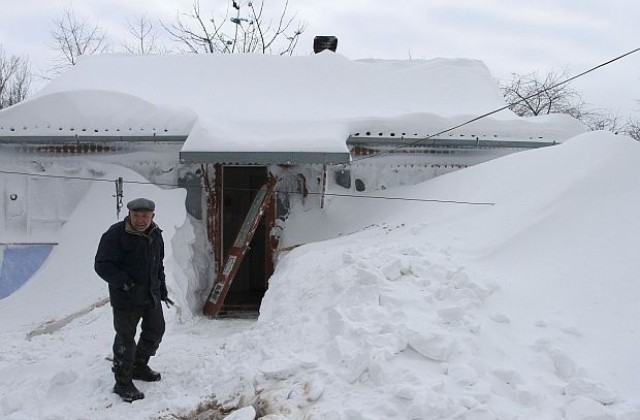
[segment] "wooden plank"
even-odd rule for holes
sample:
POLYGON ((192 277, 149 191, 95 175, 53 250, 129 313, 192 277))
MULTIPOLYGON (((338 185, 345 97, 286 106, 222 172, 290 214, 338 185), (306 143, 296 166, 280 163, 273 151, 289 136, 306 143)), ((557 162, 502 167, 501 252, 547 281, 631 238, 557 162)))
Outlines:
POLYGON ((251 241, 273 193, 274 183, 272 179, 259 189, 241 227, 238 232, 234 242, 227 254, 224 265, 218 273, 216 281, 207 299, 203 308, 203 314, 209 317, 215 318, 224 304, 224 301, 251 241))

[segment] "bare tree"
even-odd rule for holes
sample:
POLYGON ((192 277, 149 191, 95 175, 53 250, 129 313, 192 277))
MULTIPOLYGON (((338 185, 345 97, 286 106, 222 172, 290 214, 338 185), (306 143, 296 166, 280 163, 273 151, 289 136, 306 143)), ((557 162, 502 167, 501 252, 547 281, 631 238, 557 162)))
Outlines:
POLYGON ((78 19, 71 9, 68 6, 59 17, 54 20, 54 27, 51 31, 51 35, 54 41, 54 47, 60 54, 53 69, 56 73, 68 67, 76 64, 79 57, 83 55, 90 55, 105 52, 107 48, 106 37, 104 31, 95 24, 91 24, 85 19, 78 19))
POLYGON ((28 60, 14 55, 8 56, 0 44, 0 109, 13 105, 25 99, 29 92, 32 77, 30 64, 28 60))
POLYGON ((589 129, 593 131, 600 130, 610 131, 615 133, 624 132, 625 125, 617 113, 613 113, 607 110, 589 110, 583 112, 583 114, 579 116, 579 120, 589 127, 589 129))
POLYGON ((291 55, 296 47, 300 36, 304 31, 304 24, 296 20, 296 15, 288 13, 289 1, 285 0, 282 8, 275 19, 268 17, 265 8, 265 0, 246 1, 238 0, 228 0, 225 14, 217 17, 213 15, 209 18, 203 15, 199 0, 195 0, 189 13, 179 13, 175 22, 169 26, 162 25, 172 38, 186 46, 189 52, 198 53, 245 53, 256 52, 268 54, 291 55))
POLYGON ((635 139, 640 141, 640 119, 638 118, 634 118, 630 117, 627 121, 626 125, 622 131, 629 136, 635 139))
POLYGON ((623 121, 618 114, 605 110, 596 110, 594 111, 587 111, 581 121, 587 125, 591 131, 600 130, 610 131, 616 134, 625 134, 637 140, 640 140, 640 119, 636 118, 630 117, 623 121))
POLYGON ((565 113, 581 119, 585 111, 585 106, 581 96, 570 84, 559 84, 567 78, 567 70, 559 72, 552 70, 544 74, 536 72, 524 75, 513 74, 511 81, 506 83, 501 86, 505 98, 510 105, 510 109, 520 116, 531 116, 555 113, 565 113))
POLYGON ((132 21, 130 20, 127 21, 127 32, 134 38, 135 42, 128 42, 123 44, 124 49, 131 54, 143 54, 164 53, 168 50, 160 43, 157 30, 147 16, 143 15, 132 21))

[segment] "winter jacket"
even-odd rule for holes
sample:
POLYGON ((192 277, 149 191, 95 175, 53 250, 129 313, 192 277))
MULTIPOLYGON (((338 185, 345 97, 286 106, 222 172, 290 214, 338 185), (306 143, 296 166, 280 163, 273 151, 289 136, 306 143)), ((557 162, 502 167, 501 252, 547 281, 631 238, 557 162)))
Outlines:
POLYGON ((144 232, 138 232, 133 229, 127 219, 113 225, 102 235, 95 258, 94 268, 97 274, 109 284, 110 301, 112 306, 119 309, 128 309, 158 305, 167 297, 167 292, 163 262, 164 254, 164 244, 161 233, 161 229, 154 223, 144 232))

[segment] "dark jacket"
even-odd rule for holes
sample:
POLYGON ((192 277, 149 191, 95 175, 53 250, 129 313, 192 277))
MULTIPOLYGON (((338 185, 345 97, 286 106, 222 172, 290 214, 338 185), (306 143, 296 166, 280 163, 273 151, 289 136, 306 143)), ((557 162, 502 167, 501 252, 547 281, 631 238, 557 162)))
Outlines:
POLYGON ((138 232, 132 229, 127 218, 113 225, 102 235, 95 258, 94 268, 97 274, 109 284, 110 301, 112 306, 119 309, 130 309, 138 307, 149 307, 155 305, 159 305, 161 300, 166 299, 167 292, 163 262, 164 254, 164 244, 161 233, 161 229, 154 223, 144 232, 138 232))

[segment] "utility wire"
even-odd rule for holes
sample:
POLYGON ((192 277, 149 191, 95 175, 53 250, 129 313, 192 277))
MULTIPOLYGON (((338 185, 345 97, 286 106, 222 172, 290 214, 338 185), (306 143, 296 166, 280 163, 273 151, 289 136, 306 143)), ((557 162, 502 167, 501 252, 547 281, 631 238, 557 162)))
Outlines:
POLYGON ((399 146, 390 150, 376 154, 368 155, 358 159, 353 159, 354 162, 359 162, 364 160, 389 154, 401 149, 415 146, 422 142, 465 126, 507 109, 515 105, 532 98, 547 90, 553 89, 561 86, 586 75, 596 70, 606 66, 614 62, 640 51, 640 47, 639 47, 625 53, 571 77, 546 88, 540 90, 530 95, 508 104, 504 106, 483 114, 455 126, 416 140, 408 144, 399 146))
MULTIPOLYGON (((496 203, 488 202, 477 202, 458 200, 428 199, 405 197, 392 197, 333 193, 311 192, 305 192, 274 190, 274 193, 303 195, 301 194, 342 197, 361 198, 387 200, 422 202, 430 202, 474 205, 493 205, 496 203)), ((114 180, 99 178, 45 174, 40 174, 16 171, 0 170, 0 174, 4 174, 59 179, 78 180, 96 182, 104 182, 113 183, 114 180)), ((202 188, 201 184, 195 185, 182 185, 163 183, 157 183, 146 181, 131 181, 123 180, 124 184, 150 185, 183 188, 187 187, 202 188)), ((223 191, 237 191, 254 192, 259 191, 256 189, 225 187, 223 191)))
MULTIPOLYGON (((63 175, 46 174, 38 173, 33 173, 17 171, 0 170, 1 174, 17 175, 39 177, 45 178, 49 178, 73 180, 79 180, 97 182, 105 182, 112 183, 115 181, 111 179, 83 177, 79 176, 63 175)), ((173 187, 183 187, 187 186, 192 187, 202 187, 199 185, 182 185, 163 183, 157 183, 146 181, 134 181, 124 180, 123 182, 127 184, 150 185, 173 187)))

